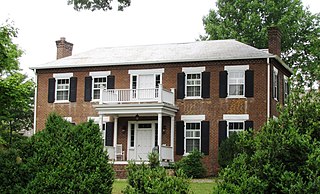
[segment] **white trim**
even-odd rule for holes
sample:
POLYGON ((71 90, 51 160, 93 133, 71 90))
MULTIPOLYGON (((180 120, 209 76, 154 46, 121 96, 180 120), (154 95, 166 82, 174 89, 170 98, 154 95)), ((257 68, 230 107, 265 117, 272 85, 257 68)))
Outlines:
POLYGON ((227 71, 244 71, 249 69, 249 65, 235 65, 233 66, 224 66, 224 70, 227 71))
POLYGON ((33 135, 36 134, 37 114, 36 115, 37 111, 37 102, 38 88, 37 90, 38 86, 37 88, 38 84, 37 85, 38 76, 36 70, 37 69, 34 69, 35 79, 34 77, 35 87, 34 102, 34 124, 33 135))
POLYGON ((145 74, 160 74, 164 73, 164 68, 161 68, 157 69, 146 69, 132 70, 128 70, 128 74, 142 75, 145 74))
POLYGON ((274 65, 273 67, 273 71, 278 74, 278 70, 274 65))
POLYGON ((271 77, 270 66, 270 60, 271 59, 267 58, 267 121, 269 120, 270 116, 270 101, 271 97, 270 92, 271 77))
POLYGON ((223 120, 228 120, 226 121, 231 120, 249 120, 249 114, 223 114, 223 120))
POLYGON ((200 73, 204 72, 205 70, 205 66, 201 67, 182 67, 182 72, 189 74, 200 73))
POLYGON ((181 115, 181 120, 185 121, 189 121, 187 122, 192 121, 201 121, 205 120, 205 115, 181 115))
POLYGON ((111 73, 111 71, 98 71, 96 72, 91 72, 90 71, 89 76, 96 77, 106 77, 110 75, 111 73))
POLYGON ((73 73, 56 73, 58 74, 53 74, 53 77, 57 79, 70 79, 68 78, 73 77, 73 73))

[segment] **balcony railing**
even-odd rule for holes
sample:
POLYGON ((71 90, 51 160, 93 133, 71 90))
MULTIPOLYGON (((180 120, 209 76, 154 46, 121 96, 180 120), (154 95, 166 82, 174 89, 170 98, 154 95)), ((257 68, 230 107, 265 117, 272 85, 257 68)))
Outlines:
POLYGON ((163 89, 162 85, 159 85, 159 88, 143 89, 101 89, 100 92, 100 96, 102 96, 102 98, 100 98, 100 104, 109 103, 133 103, 148 102, 152 102, 165 103, 174 105, 174 89, 169 90, 163 89))

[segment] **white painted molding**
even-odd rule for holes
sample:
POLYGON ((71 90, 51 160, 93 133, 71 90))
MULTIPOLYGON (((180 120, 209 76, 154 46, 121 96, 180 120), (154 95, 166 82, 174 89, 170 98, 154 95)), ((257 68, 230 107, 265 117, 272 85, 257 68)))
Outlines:
POLYGON ((157 69, 146 69, 132 70, 128 70, 128 74, 142 75, 145 74, 160 74, 164 73, 164 68, 161 68, 157 69))
POLYGON ((181 120, 186 121, 201 121, 205 120, 205 115, 181 115, 181 120))
POLYGON ((223 120, 249 120, 249 114, 224 114, 223 116, 223 120))
POLYGON ((249 65, 236 65, 234 66, 225 66, 224 69, 226 71, 244 71, 249 69, 249 65))
POLYGON ((63 78, 67 79, 73 76, 73 73, 59 73, 57 74, 53 74, 53 77, 56 78, 61 79, 59 78, 65 79, 63 78))
POLYGON ((91 72, 90 71, 89 76, 96 77, 105 77, 110 75, 112 73, 109 71, 98 71, 96 72, 91 72))
POLYGON ((187 73, 201 73, 205 71, 205 66, 201 67, 184 67, 182 68, 182 72, 187 73))

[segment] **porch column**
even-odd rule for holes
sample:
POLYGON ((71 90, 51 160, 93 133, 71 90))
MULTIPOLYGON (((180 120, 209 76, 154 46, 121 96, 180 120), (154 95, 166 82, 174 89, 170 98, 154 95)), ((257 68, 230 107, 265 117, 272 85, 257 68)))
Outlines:
POLYGON ((161 153, 162 137, 162 113, 158 113, 158 143, 159 157, 160 163, 161 161, 161 153))
POLYGON ((100 114, 99 117, 99 126, 101 133, 103 130, 103 114, 100 114))
POLYGON ((116 156, 117 152, 116 154, 117 139, 117 133, 118 129, 117 131, 118 121, 118 117, 116 116, 114 116, 114 141, 113 139, 114 145, 115 159, 116 161, 117 159, 117 154, 116 156))
POLYGON ((175 132, 174 126, 175 116, 171 116, 171 128, 170 126, 171 130, 170 141, 170 145, 172 149, 172 162, 174 162, 174 130, 175 132))

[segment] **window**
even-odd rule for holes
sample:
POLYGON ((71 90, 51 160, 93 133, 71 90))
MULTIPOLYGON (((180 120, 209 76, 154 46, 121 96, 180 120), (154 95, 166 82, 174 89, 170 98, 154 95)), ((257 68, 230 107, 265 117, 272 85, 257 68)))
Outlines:
POLYGON ((56 96, 56 100, 59 101, 68 101, 69 97, 69 79, 57 79, 57 87, 56 92, 57 90, 56 96))
POLYGON ((245 72, 243 71, 230 71, 232 72, 228 72, 228 78, 229 92, 228 92, 230 96, 243 96, 244 94, 244 76, 245 72))
POLYGON ((93 100, 97 100, 100 99, 100 90, 101 86, 106 87, 107 85, 107 78, 105 77, 96 77, 94 78, 93 79, 93 100))
POLYGON ((155 146, 154 144, 155 147, 158 146, 158 125, 159 124, 155 123, 155 146))
POLYGON ((245 95, 245 73, 249 68, 249 66, 247 65, 239 65, 235 66, 225 66, 225 71, 227 71, 227 91, 228 97, 244 97, 245 95))
POLYGON ((201 127, 200 122, 186 122, 185 125, 185 129, 186 137, 185 135, 186 143, 186 153, 189 153, 193 151, 194 150, 200 150, 200 135, 201 127))
POLYGON ((278 70, 275 68, 273 68, 273 88, 272 86, 273 90, 273 98, 277 100, 278 100, 279 95, 278 91, 279 93, 279 88, 277 87, 279 87, 278 83, 279 85, 278 81, 279 83, 278 76, 278 70))
POLYGON ((186 96, 189 97, 201 97, 201 74, 199 73, 195 74, 186 74, 186 96))
POLYGON ((289 86, 288 77, 284 76, 284 102, 285 104, 288 97, 289 93, 289 86))
POLYGON ((185 67, 181 69, 185 74, 185 97, 190 98, 201 98, 201 93, 202 87, 201 89, 202 83, 202 72, 206 71, 205 70, 205 67, 185 67))
POLYGON ((228 128, 227 135, 228 137, 234 133, 236 133, 244 130, 244 121, 231 121, 229 122, 228 123, 228 128))
POLYGON ((130 147, 134 147, 134 137, 135 133, 134 135, 135 129, 135 124, 131 124, 130 135, 130 147))
POLYGON ((107 88, 107 78, 110 74, 112 72, 108 71, 99 71, 97 72, 90 72, 89 74, 92 78, 92 100, 99 100, 100 98, 100 87, 103 86, 105 88, 107 88))

